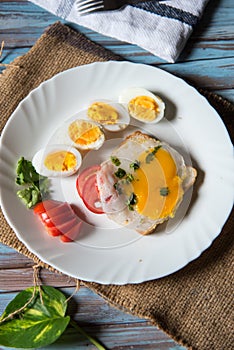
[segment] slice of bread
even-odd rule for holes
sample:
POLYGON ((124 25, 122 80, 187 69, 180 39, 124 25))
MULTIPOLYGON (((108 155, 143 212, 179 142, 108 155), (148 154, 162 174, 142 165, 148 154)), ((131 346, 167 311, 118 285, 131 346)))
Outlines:
MULTIPOLYGON (((177 209, 183 199, 183 195, 193 184, 197 175, 197 171, 193 167, 185 165, 183 157, 174 149, 166 143, 158 140, 146 134, 139 131, 136 131, 128 136, 120 143, 118 147, 113 150, 112 157, 121 161, 121 167, 127 172, 129 172, 129 165, 138 160, 140 155, 147 151, 158 147, 166 150, 174 160, 176 167, 180 185, 178 199, 172 211, 168 215, 154 219, 141 214, 136 210, 129 210, 129 208, 126 204, 127 198, 124 193, 118 194, 113 186, 118 180, 115 175, 118 166, 114 165, 110 160, 103 163, 100 170, 97 175, 97 181, 104 210, 109 218, 120 225, 135 230, 141 234, 145 235, 154 232, 157 225, 162 223, 175 215, 177 209), (103 185, 103 182, 108 182, 108 185, 103 185), (106 202, 106 198, 108 198, 108 202, 106 202)), ((134 175, 134 170, 132 174, 134 175)))

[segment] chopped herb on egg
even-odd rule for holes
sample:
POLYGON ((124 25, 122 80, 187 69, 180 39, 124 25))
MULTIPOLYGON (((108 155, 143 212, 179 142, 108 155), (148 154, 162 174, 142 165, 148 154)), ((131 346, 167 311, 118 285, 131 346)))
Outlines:
POLYGON ((133 175, 129 173, 126 175, 126 182, 129 183, 133 181, 134 179, 133 175))
POLYGON ((148 165, 152 160, 153 160, 155 155, 157 152, 161 147, 161 145, 154 147, 154 149, 147 155, 145 160, 148 165))
POLYGON ((140 165, 140 162, 136 160, 136 161, 130 164, 130 168, 134 169, 135 170, 139 169, 140 165))
POLYGON ((118 168, 118 170, 114 173, 116 177, 121 178, 122 178, 126 175, 126 171, 124 169, 120 168, 118 168))
POLYGON ((116 157, 115 156, 111 156, 111 160, 114 165, 119 166, 121 164, 120 160, 116 157))
POLYGON ((128 209, 132 211, 134 210, 134 206, 137 202, 137 198, 136 194, 132 192, 128 199, 127 203, 128 209))
POLYGON ((118 194, 121 195, 122 193, 122 189, 119 183, 117 181, 114 185, 114 187, 118 194))
POLYGON ((167 187, 164 187, 160 188, 160 195, 163 196, 167 196, 169 193, 169 188, 167 187))

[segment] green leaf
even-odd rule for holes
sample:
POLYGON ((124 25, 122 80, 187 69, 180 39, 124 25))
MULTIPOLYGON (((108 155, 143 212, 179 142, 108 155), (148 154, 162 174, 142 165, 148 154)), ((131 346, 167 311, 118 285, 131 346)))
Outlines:
POLYGON ((20 292, 7 306, 0 320, 0 322, 17 310, 24 307, 31 299, 33 300, 19 313, 13 316, 13 318, 2 322, 0 328, 0 344, 4 346, 19 348, 37 348, 48 345, 57 340, 64 331, 70 321, 70 316, 65 316, 67 305, 66 298, 61 292, 52 287, 44 286, 41 289, 41 297, 39 291, 39 287, 36 287, 35 297, 32 299, 34 288, 32 287, 20 292))
POLYGON ((36 171, 31 161, 25 159, 22 157, 17 161, 16 174, 17 176, 15 180, 18 185, 24 186, 24 188, 18 191, 17 190, 17 195, 21 200, 28 208, 32 208, 36 204, 48 195, 49 191, 49 182, 47 177, 39 175, 36 171))
POLYGON ((41 196, 39 190, 37 189, 32 186, 28 188, 27 188, 17 191, 17 195, 28 208, 30 208, 33 206, 41 200, 41 196))
POLYGON ((23 158, 25 157, 21 157, 18 161, 16 171, 17 176, 16 181, 16 183, 20 185, 33 183, 39 181, 39 175, 36 171, 32 164, 32 162, 25 159, 23 158))

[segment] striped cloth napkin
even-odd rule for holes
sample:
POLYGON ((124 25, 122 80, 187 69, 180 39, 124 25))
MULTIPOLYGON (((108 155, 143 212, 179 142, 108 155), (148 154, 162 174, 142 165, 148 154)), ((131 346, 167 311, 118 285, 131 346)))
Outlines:
POLYGON ((183 49, 188 39, 201 16, 208 0, 179 0, 157 1, 155 0, 142 2, 134 5, 128 5, 121 9, 113 11, 101 12, 80 16, 75 5, 76 0, 32 0, 30 1, 40 6, 59 17, 71 22, 75 23, 93 30, 104 35, 126 42, 137 45, 142 48, 168 62, 175 62, 183 49))

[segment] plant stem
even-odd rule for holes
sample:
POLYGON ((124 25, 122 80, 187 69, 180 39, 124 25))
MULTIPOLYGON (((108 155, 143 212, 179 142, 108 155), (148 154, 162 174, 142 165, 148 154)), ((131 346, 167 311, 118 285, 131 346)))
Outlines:
POLYGON ((80 327, 79 327, 77 323, 72 320, 70 320, 70 323, 77 331, 78 329, 79 333, 86 337, 91 343, 97 347, 97 349, 102 350, 106 350, 100 343, 90 336, 80 327))

